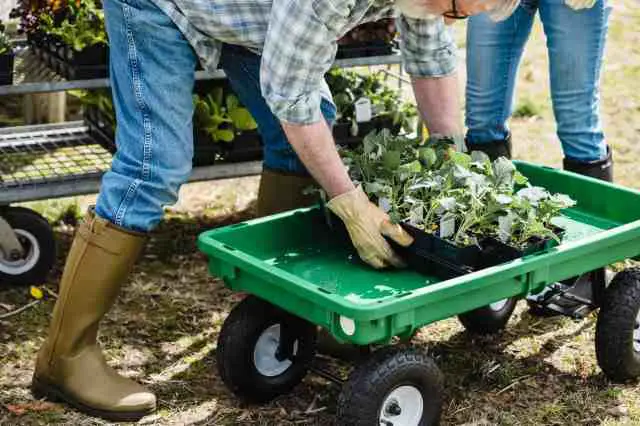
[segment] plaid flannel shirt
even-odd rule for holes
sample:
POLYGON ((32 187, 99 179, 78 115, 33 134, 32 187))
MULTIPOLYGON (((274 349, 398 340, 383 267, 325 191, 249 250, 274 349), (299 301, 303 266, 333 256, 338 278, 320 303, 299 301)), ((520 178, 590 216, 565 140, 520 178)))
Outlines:
MULTIPOLYGON (((323 77, 334 61, 337 48, 337 40, 354 27, 362 23, 395 16, 393 0, 151 0, 171 18, 193 47, 205 69, 215 69, 218 64, 222 43, 244 46, 262 56, 260 77, 262 93, 274 114, 282 121, 298 124, 310 124, 322 120, 320 108, 321 98, 332 99, 323 77)), ((397 22, 400 33, 404 67, 411 76, 433 77, 451 74, 456 66, 456 49, 450 33, 440 18, 433 20, 420 20, 398 17, 397 22)))

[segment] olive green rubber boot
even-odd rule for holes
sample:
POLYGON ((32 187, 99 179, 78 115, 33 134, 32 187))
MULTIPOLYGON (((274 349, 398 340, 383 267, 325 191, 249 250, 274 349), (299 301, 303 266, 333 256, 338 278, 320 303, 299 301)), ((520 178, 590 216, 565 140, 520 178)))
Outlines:
POLYGON ((87 414, 113 421, 135 421, 156 410, 156 397, 139 384, 116 373, 106 362, 97 341, 98 326, 100 321, 113 305, 121 287, 143 247, 145 240, 144 235, 124 230, 99 217, 90 214, 79 228, 68 256, 61 282, 59 298, 54 309, 48 337, 38 355, 32 386, 34 396, 55 401, 62 401, 87 414))
POLYGON ((264 169, 261 176, 257 205, 257 215, 261 217, 312 205, 319 201, 317 194, 307 192, 306 190, 317 185, 312 177, 293 174, 264 169))

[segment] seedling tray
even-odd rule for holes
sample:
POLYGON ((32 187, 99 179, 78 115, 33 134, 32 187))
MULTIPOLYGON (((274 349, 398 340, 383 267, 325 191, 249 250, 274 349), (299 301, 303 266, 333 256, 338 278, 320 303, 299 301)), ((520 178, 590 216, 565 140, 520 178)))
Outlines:
POLYGON ((371 121, 358 123, 358 131, 356 135, 351 134, 351 123, 336 123, 333 127, 333 133, 336 143, 343 146, 354 147, 360 144, 366 135, 375 130, 390 129, 395 134, 399 133, 401 126, 393 123, 393 119, 385 114, 380 116, 374 117, 370 120, 371 121))
POLYGON ((394 336, 408 336, 420 327, 438 320, 448 318, 511 297, 521 297, 542 291, 546 286, 640 254, 640 192, 570 173, 517 161, 517 168, 535 185, 544 187, 553 192, 565 193, 577 201, 577 206, 566 210, 554 222, 566 230, 561 244, 512 261, 451 278, 444 278, 434 269, 424 272, 408 269, 376 271, 359 261, 343 227, 328 225, 323 209, 317 208, 301 209, 205 232, 199 238, 199 248, 208 256, 210 273, 224 280, 225 285, 236 291, 247 292, 328 330, 339 339, 362 345, 387 342, 394 336))
MULTIPOLYGON (((425 232, 407 223, 402 223, 403 228, 414 238, 414 242, 408 247, 402 247, 390 240, 395 251, 414 269, 420 271, 431 271, 445 278, 452 278, 484 268, 494 266, 545 250, 557 246, 557 241, 551 238, 532 238, 525 247, 515 247, 492 237, 479 238, 477 244, 465 246, 460 246, 446 239, 441 238, 435 233, 425 232)), ((560 238, 563 234, 564 230, 556 226, 552 226, 552 229, 560 238)))

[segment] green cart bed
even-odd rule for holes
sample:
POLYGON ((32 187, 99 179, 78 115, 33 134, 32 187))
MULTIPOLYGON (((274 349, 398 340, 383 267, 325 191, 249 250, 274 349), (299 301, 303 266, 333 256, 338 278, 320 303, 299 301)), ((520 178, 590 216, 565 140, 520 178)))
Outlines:
MULTIPOLYGON (((284 329, 272 330, 272 336, 277 342, 274 351, 291 353, 299 349, 301 329, 312 330, 298 324, 310 324, 323 327, 340 340, 362 345, 389 342, 393 336, 407 337, 423 326, 438 320, 494 306, 499 310, 510 300, 541 292, 549 285, 640 255, 640 192, 566 172, 517 161, 517 167, 533 185, 544 187, 553 192, 566 193, 577 201, 577 207, 564 211, 555 223, 567 229, 559 246, 510 262, 447 280, 437 279, 437 273, 425 275, 409 270, 373 270, 358 259, 340 223, 328 224, 324 212, 319 207, 299 210, 205 232, 199 237, 199 247, 209 257, 210 273, 223 279, 228 288, 258 297, 248 309, 260 316, 259 311, 275 309, 294 324, 287 333, 298 337, 284 339, 284 329)), ((633 324, 630 336, 631 348, 617 349, 615 357, 636 355, 623 369, 617 361, 611 361, 610 376, 635 376, 640 374, 640 332, 635 333, 635 323, 639 328, 640 286, 636 269, 618 276, 610 287, 621 287, 616 283, 623 282, 627 293, 639 300, 630 301, 634 316, 627 321, 633 324)), ((380 408, 377 424, 405 424, 380 408)), ((338 414, 345 423, 365 424, 375 417, 350 421, 343 405, 338 414)), ((229 375, 221 371, 226 382, 240 394, 247 397, 229 375)), ((607 294, 598 304, 606 303, 607 298, 624 297, 607 294)), ((254 376, 249 394, 256 393, 254 376)), ((427 406, 424 399, 421 412, 426 415, 427 406)), ((256 335, 257 342, 265 333, 256 335)))

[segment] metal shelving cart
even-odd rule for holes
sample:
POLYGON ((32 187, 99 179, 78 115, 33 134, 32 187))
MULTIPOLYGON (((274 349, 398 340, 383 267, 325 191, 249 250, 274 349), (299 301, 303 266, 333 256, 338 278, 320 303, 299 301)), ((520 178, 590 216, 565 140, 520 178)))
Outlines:
MULTIPOLYGON (((55 243, 53 233, 47 221, 34 211, 21 207, 10 207, 14 203, 94 193, 98 192, 102 174, 110 167, 111 155, 89 133, 86 125, 81 120, 62 124, 30 125, 0 129, 0 283, 30 284, 42 281, 55 261, 55 243)), ((26 47, 18 48, 14 70, 14 84, 10 86, 0 86, 0 96, 44 93, 83 89, 95 89, 109 86, 109 79, 99 79, 67 81, 60 78, 43 64, 26 47), (27 75, 30 81, 24 81, 27 75)), ((261 161, 219 164, 194 168, 190 182, 239 177, 258 174, 261 169, 261 161)), ((341 68, 400 64, 400 57, 397 53, 386 56, 354 58, 337 60, 334 65, 341 68)), ((225 78, 224 72, 197 72, 196 78, 200 80, 225 78)))

